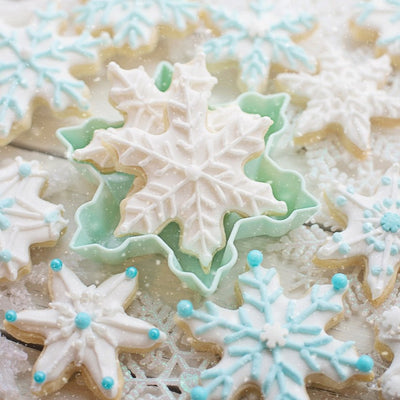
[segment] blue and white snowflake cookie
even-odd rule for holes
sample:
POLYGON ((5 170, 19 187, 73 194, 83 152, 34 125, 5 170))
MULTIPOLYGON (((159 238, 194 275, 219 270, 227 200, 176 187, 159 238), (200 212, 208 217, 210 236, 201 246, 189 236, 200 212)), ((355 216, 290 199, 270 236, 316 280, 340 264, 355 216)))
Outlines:
POLYGON ((138 272, 135 267, 129 267, 122 273, 112 276, 97 287, 84 285, 74 273, 64 265, 60 259, 53 259, 50 264, 49 290, 52 300, 48 309, 15 311, 9 309, 5 315, 4 326, 9 333, 20 340, 29 343, 44 344, 44 349, 34 365, 32 373, 32 392, 38 396, 54 392, 63 386, 74 372, 81 371, 89 387, 99 398, 109 400, 118 400, 122 397, 123 377, 118 357, 120 351, 141 353, 149 351, 163 342, 166 338, 165 334, 152 325, 140 319, 129 316, 124 310, 132 301, 138 288, 138 272))
POLYGON ((332 203, 332 212, 337 219, 346 224, 346 228, 341 232, 334 233, 327 243, 320 248, 316 255, 314 262, 323 266, 354 265, 360 264, 365 265, 364 283, 365 289, 374 305, 378 305, 387 297, 394 285, 400 264, 400 164, 394 164, 381 179, 373 196, 369 197, 355 193, 354 187, 345 187, 339 184, 332 193, 328 195, 332 203))
POLYGON ((338 317, 343 311, 342 299, 348 284, 346 276, 342 274, 336 274, 332 279, 332 285, 314 285, 309 295, 301 299, 295 300, 286 298, 283 293, 276 270, 263 268, 260 264, 262 260, 261 252, 252 250, 248 256, 249 271, 239 276, 239 287, 243 304, 236 310, 225 309, 209 301, 201 308, 196 311, 188 300, 182 300, 178 305, 177 322, 192 332, 194 343, 198 348, 216 346, 221 350, 221 361, 214 367, 203 372, 201 376, 203 385, 193 388, 190 396, 194 400, 228 399, 237 398, 244 389, 255 388, 266 399, 308 399, 306 386, 310 381, 329 386, 342 387, 352 379, 370 380, 372 376, 373 361, 369 356, 357 354, 352 341, 344 342, 331 337, 324 331, 338 321, 338 317))

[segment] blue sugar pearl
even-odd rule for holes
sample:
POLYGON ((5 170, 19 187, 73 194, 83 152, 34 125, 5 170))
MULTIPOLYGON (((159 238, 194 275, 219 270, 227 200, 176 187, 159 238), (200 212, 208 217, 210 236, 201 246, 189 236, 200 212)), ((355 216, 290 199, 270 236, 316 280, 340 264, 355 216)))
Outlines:
POLYGON ((101 384, 104 389, 107 390, 111 390, 114 386, 115 383, 113 378, 111 377, 104 377, 102 380, 101 384))
POLYGON ((50 267, 53 271, 57 271, 57 272, 61 270, 63 266, 63 262, 61 260, 56 258, 57 259, 53 259, 50 263, 50 267))
POLYGON ((160 336, 160 332, 159 329, 155 328, 153 328, 148 331, 148 337, 152 340, 158 340, 160 336))
POLYGON ((17 313, 13 310, 9 310, 5 313, 5 317, 6 321, 11 322, 15 322, 17 319, 17 313))
POLYGON ((343 234, 340 232, 335 232, 332 236, 332 238, 335 243, 339 243, 343 238, 343 234))
POLYGON ((333 276, 331 281, 334 289, 336 291, 340 291, 347 287, 348 281, 347 276, 341 273, 338 273, 333 276))
POLYGON ((346 204, 347 200, 344 196, 339 196, 336 198, 336 202, 337 206, 342 206, 346 204))
POLYGON ((197 386, 192 389, 190 393, 191 397, 192 400, 207 400, 208 396, 208 393, 206 389, 200 386, 197 386))
POLYGON ((193 307, 192 303, 188 300, 182 300, 178 303, 177 307, 177 311, 179 316, 183 318, 187 318, 193 315, 193 307))
POLYGON ((257 250, 253 250, 249 252, 247 256, 247 262, 250 267, 256 267, 260 265, 262 263, 263 259, 263 255, 261 251, 257 250))
POLYGON ((80 312, 76 315, 75 320, 75 324, 77 328, 82 330, 87 328, 90 326, 91 322, 91 317, 88 313, 84 312, 80 312))
POLYGON ((24 177, 28 177, 31 173, 31 168, 30 164, 26 163, 22 163, 19 168, 19 172, 20 176, 24 177))
POLYGON ((0 261, 3 262, 7 263, 12 260, 12 255, 10 251, 6 249, 0 251, 0 261))
POLYGON ((130 267, 128 267, 125 272, 127 278, 132 279, 134 279, 137 275, 138 272, 136 268, 132 266, 130 267))
POLYGON ((386 186, 391 184, 391 180, 392 181, 390 177, 386 176, 383 176, 381 179, 381 183, 386 186))
POLYGON ((42 371, 38 371, 34 374, 33 378, 36 383, 41 384, 46 380, 46 374, 42 371))
POLYGON ((370 372, 373 368, 374 364, 374 362, 370 356, 366 355, 361 355, 363 356, 360 356, 356 363, 356 368, 360 371, 366 373, 370 372))
POLYGON ((339 246, 339 252, 341 255, 345 255, 349 253, 351 249, 350 245, 347 243, 341 243, 339 246))

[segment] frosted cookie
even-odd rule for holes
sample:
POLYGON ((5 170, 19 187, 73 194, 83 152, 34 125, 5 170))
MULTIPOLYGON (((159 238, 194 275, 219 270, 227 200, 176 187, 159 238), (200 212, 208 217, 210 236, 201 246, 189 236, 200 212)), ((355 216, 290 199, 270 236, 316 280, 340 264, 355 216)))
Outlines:
POLYGON ((357 4, 357 8, 353 16, 350 21, 350 31, 355 39, 363 42, 374 43, 376 47, 376 51, 379 56, 385 53, 390 55, 393 65, 400 68, 400 3, 396 0, 371 0, 369 1, 363 1, 357 4))
POLYGON ((31 266, 30 253, 30 246, 34 244, 43 245, 54 245, 59 238, 68 221, 65 220, 62 216, 64 210, 63 206, 53 204, 40 198, 41 193, 48 177, 48 173, 41 169, 37 161, 26 162, 18 156, 15 160, 0 168, 0 280, 8 280, 13 281, 22 275, 30 271, 31 266))
POLYGON ((365 158, 370 150, 371 122, 382 123, 398 123, 400 119, 400 103, 397 97, 391 95, 380 88, 385 82, 391 72, 390 59, 386 56, 356 64, 340 54, 324 54, 320 60, 321 72, 316 75, 287 73, 278 75, 276 82, 278 86, 292 95, 294 101, 305 105, 305 109, 297 120, 296 131, 294 140, 296 144, 301 145, 315 142, 320 140, 329 134, 336 134, 346 149, 359 158, 365 158))
POLYGON ((0 58, 2 62, 0 68, 0 145, 8 144, 19 132, 30 128, 32 115, 35 108, 42 103, 48 104, 56 113, 64 113, 68 111, 81 112, 86 111, 89 105, 87 101, 88 89, 83 81, 74 78, 75 73, 82 72, 89 67, 93 68, 98 63, 98 50, 106 40, 105 37, 95 38, 86 33, 79 36, 60 36, 58 32, 60 23, 65 19, 66 14, 57 10, 55 2, 49 2, 46 8, 41 11, 36 11, 34 16, 27 26, 19 27, 12 27, 0 21, 0 58))
POLYGON ((119 351, 143 353, 149 351, 160 344, 165 340, 165 334, 150 324, 126 314, 124 310, 132 301, 138 288, 138 273, 135 267, 128 267, 125 272, 112 276, 97 287, 84 285, 75 274, 58 259, 53 259, 50 264, 49 289, 52 300, 47 309, 37 310, 26 310, 18 312, 11 310, 6 312, 4 325, 8 333, 22 341, 29 343, 44 344, 44 348, 33 368, 32 392, 39 396, 54 392, 61 388, 75 371, 81 371, 88 386, 100 399, 115 400, 121 398, 123 383, 123 378, 118 356, 119 351))
POLYGON ((394 164, 381 179, 373 196, 368 197, 355 193, 354 188, 337 184, 335 190, 328 195, 333 216, 340 222, 346 225, 344 232, 335 232, 325 245, 320 248, 316 255, 314 262, 319 265, 326 266, 343 266, 360 264, 365 265, 366 271, 364 275, 364 287, 374 305, 380 304, 390 292, 394 285, 400 264, 400 164, 394 164))
POLYGON ((376 347, 384 359, 391 362, 390 366, 379 379, 382 392, 382 397, 387 400, 393 400, 400 399, 400 388, 399 384, 400 376, 400 359, 399 355, 400 349, 400 310, 399 305, 394 305, 383 313, 378 325, 378 334, 376 343, 376 347))
POLYGON ((358 356, 352 341, 344 342, 336 339, 326 333, 327 329, 337 323, 343 310, 342 299, 347 287, 347 277, 341 273, 333 276, 331 285, 313 285, 310 295, 298 300, 289 299, 284 296, 275 268, 265 269, 261 266, 262 254, 258 251, 251 251, 248 256, 249 271, 239 276, 238 292, 242 305, 236 310, 225 309, 208 300, 201 309, 195 310, 189 301, 183 300, 178 303, 178 311, 177 322, 192 333, 194 345, 201 349, 211 349, 221 354, 221 360, 217 365, 201 374, 203 386, 195 387, 191 392, 191 399, 196 400, 219 399, 239 399, 244 390, 257 391, 264 399, 309 399, 305 386, 312 382, 318 385, 341 388, 354 379, 372 380, 373 360, 367 355, 358 356))
POLYGON ((68 4, 68 10, 72 9, 73 21, 81 30, 87 30, 96 35, 103 31, 110 32, 112 37, 112 44, 113 48, 145 52, 153 50, 158 43, 160 36, 174 34, 184 35, 194 29, 198 24, 198 14, 199 6, 195 1, 185 0, 91 0, 82 1, 74 0, 75 8, 68 4))
POLYGON ((271 67, 276 67, 281 70, 304 70, 312 73, 316 71, 316 59, 310 55, 296 42, 309 36, 316 27, 316 19, 308 13, 297 13, 290 9, 283 2, 269 1, 249 1, 235 2, 234 8, 229 0, 211 0, 206 2, 205 15, 207 22, 215 29, 217 37, 208 40, 203 46, 208 62, 222 65, 227 64, 237 64, 240 72, 238 80, 239 87, 243 90, 255 90, 260 92, 265 90, 269 78, 271 67))
POLYGON ((126 114, 125 125, 120 128, 98 129, 94 134, 92 142, 84 148, 75 151, 73 155, 76 160, 93 162, 103 171, 115 170, 137 175, 141 178, 121 204, 121 220, 115 232, 115 236, 158 233, 172 220, 181 225, 180 245, 182 250, 199 258, 204 270, 209 271, 214 253, 225 245, 224 216, 231 210, 243 216, 287 214, 286 202, 276 200, 268 183, 255 181, 247 177, 244 171, 245 163, 260 156, 265 149, 264 137, 271 124, 270 118, 244 112, 235 104, 209 111, 208 104, 210 92, 217 81, 207 71, 203 54, 186 64, 175 64, 171 85, 165 92, 157 92, 154 82, 142 68, 125 72, 115 64, 110 65, 109 70, 113 85, 110 96, 118 109, 126 114))

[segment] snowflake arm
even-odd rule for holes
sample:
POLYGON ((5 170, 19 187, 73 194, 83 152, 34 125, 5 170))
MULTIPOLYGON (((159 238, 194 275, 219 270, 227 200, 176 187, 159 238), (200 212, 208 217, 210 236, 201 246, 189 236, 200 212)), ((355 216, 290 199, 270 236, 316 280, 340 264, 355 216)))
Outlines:
POLYGON ((206 303, 206 307, 195 311, 190 302, 183 300, 178 305, 178 322, 190 329, 195 339, 220 345, 223 351, 222 360, 214 367, 202 373, 204 388, 195 388, 191 398, 198 394, 203 396, 198 399, 232 398, 248 384, 257 384, 265 398, 309 399, 305 390, 305 380, 308 375, 315 373, 323 373, 333 380, 345 381, 355 375, 360 375, 364 378, 369 378, 373 360, 366 356, 358 357, 352 342, 344 342, 334 339, 325 332, 325 327, 338 314, 343 310, 342 297, 348 281, 344 275, 338 274, 333 277, 331 285, 314 285, 309 296, 298 301, 288 299, 283 295, 275 269, 266 270, 259 266, 259 252, 250 252, 249 257, 250 271, 239 276, 239 284, 244 304, 237 310, 228 310, 206 303))

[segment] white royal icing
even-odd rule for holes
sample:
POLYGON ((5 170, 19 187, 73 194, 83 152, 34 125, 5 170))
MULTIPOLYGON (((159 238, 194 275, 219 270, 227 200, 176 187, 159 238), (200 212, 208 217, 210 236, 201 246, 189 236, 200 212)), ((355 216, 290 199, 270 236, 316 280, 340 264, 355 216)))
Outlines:
MULTIPOLYGON (((27 334, 36 334, 44 338, 44 348, 33 369, 32 392, 40 393, 43 386, 64 378, 65 370, 72 365, 76 369, 84 367, 83 372, 87 374, 106 399, 120 399, 122 384, 122 374, 118 359, 118 350, 133 351, 148 350, 165 340, 165 334, 146 322, 127 315, 124 310, 136 292, 138 285, 137 270, 133 267, 128 268, 125 273, 115 274, 97 287, 84 285, 74 273, 56 259, 51 262, 50 291, 52 299, 48 309, 40 310, 26 310, 16 313, 14 317, 7 319, 9 324, 27 334), (150 337, 153 330, 155 334, 154 338, 150 337)), ((65 382, 59 382, 58 387, 66 383, 69 376, 65 376, 65 382)))
POLYGON ((386 56, 355 64, 340 54, 325 54, 320 61, 321 72, 315 76, 304 73, 296 74, 280 74, 277 78, 278 83, 286 90, 294 95, 308 99, 306 108, 300 116, 296 125, 296 136, 301 137, 307 134, 329 129, 330 124, 339 124, 343 129, 343 134, 360 151, 365 152, 370 149, 371 119, 376 117, 398 119, 400 118, 400 103, 396 97, 379 88, 386 80, 391 72, 390 59, 386 56))
POLYGON ((115 235, 157 233, 171 220, 176 220, 182 225, 181 248, 198 256, 203 266, 209 266, 215 251, 224 245, 223 216, 231 210, 246 216, 260 215, 265 213, 284 214, 287 210, 285 202, 275 200, 269 184, 253 181, 245 175, 243 168, 245 161, 264 152, 264 136, 271 123, 270 118, 244 113, 236 104, 209 111, 207 102, 216 80, 208 72, 205 66, 204 56, 200 55, 188 64, 175 64, 171 86, 165 93, 157 92, 153 82, 142 69, 125 71, 112 63, 109 68, 113 83, 111 97, 118 109, 128 114, 124 128, 97 130, 91 143, 87 147, 74 151, 74 157, 79 160, 90 160, 104 168, 126 171, 143 170, 147 181, 141 190, 130 193, 121 206, 122 218, 115 235))
POLYGON ((329 196, 338 210, 347 217, 347 225, 343 232, 336 232, 321 249, 317 252, 317 259, 334 259, 341 260, 352 257, 363 256, 367 261, 366 281, 371 292, 372 300, 381 300, 387 290, 393 287, 400 264, 400 185, 399 164, 395 164, 384 175, 378 185, 376 192, 373 196, 368 197, 355 193, 353 188, 338 184, 336 188, 329 196))
POLYGON ((61 232, 66 226, 68 221, 61 216, 64 210, 62 205, 56 205, 44 200, 39 197, 48 177, 48 173, 41 169, 37 161, 26 162, 18 156, 15 160, 0 169, 0 279, 16 280, 21 269, 29 269, 31 264, 30 257, 30 245, 57 241, 61 232))

